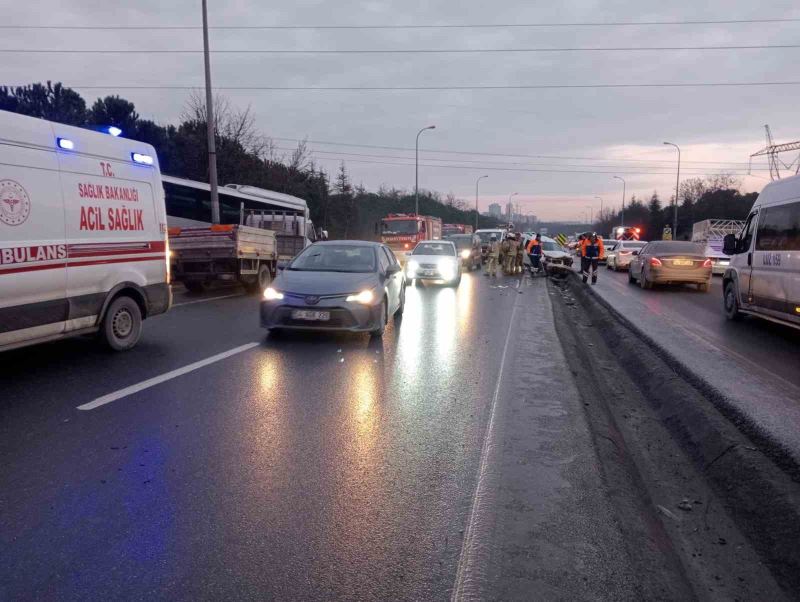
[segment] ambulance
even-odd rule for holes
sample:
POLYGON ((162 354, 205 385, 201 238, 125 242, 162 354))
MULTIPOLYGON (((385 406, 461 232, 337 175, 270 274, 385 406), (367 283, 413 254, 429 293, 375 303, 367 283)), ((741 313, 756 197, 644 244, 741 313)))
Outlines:
POLYGON ((121 351, 132 348, 140 339, 143 319, 168 311, 171 304, 166 217, 163 188, 156 153, 150 145, 107 134, 0 111, 0 351, 81 334, 97 333, 110 348, 121 351))

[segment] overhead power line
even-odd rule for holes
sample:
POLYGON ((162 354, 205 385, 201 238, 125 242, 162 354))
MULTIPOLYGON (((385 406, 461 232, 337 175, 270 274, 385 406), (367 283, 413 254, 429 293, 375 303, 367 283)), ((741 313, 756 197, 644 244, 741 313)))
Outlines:
MULTIPOLYGON (((779 87, 800 85, 800 81, 782 81, 752 82, 694 82, 648 83, 567 84, 496 85, 452 85, 430 86, 215 86, 215 90, 238 91, 403 91, 449 91, 494 90, 597 89, 669 88, 739 87, 779 87)), ((172 90, 189 91, 199 89, 202 85, 70 85, 71 88, 89 90, 172 90)), ((13 83, 13 87, 20 86, 13 83)))
MULTIPOLYGON (((595 161, 612 161, 646 163, 666 163, 674 166, 674 159, 638 159, 607 157, 570 156, 560 155, 522 154, 450 150, 446 149, 432 149, 428 148, 420 151, 426 153, 478 156, 566 160, 595 161)), ((389 146, 327 141, 312 139, 306 139, 279 137, 271 137, 272 140, 287 142, 302 143, 330 146, 336 146, 414 152, 414 147, 389 146)), ((745 162, 694 161, 685 159, 682 163, 687 164, 691 163, 711 165, 729 165, 744 168, 750 164, 745 162)))
MULTIPOLYGON (((454 29, 553 28, 578 27, 622 27, 667 26, 726 25, 784 23, 800 22, 800 18, 762 18, 760 19, 717 19, 693 20, 610 21, 513 23, 425 24, 386 24, 292 25, 217 25, 208 27, 213 30, 367 30, 454 29)), ((129 30, 133 31, 150 30, 201 30, 202 26, 192 25, 59 25, 2 24, 0 29, 37 30, 129 30)))
MULTIPOLYGON (((791 49, 800 48, 800 44, 761 44, 757 45, 680 46, 636 47, 546 47, 529 48, 435 49, 233 49, 211 50, 211 54, 297 54, 304 55, 393 54, 472 54, 495 53, 547 53, 570 52, 631 52, 664 51, 711 51, 734 50, 791 49)), ((45 49, 38 48, 31 49, 13 48, 9 49, 0 49, 0 53, 27 54, 203 54, 203 49, 45 49)))
MULTIPOLYGON (((616 170, 625 169, 649 169, 653 170, 664 169, 663 174, 670 175, 674 173, 674 166, 666 165, 662 166, 658 165, 628 165, 598 164, 580 165, 564 163, 559 164, 545 163, 515 162, 486 161, 463 159, 425 157, 425 161, 434 161, 438 163, 452 163, 471 164, 476 166, 489 165, 512 167, 516 166, 531 167, 569 168, 585 169, 587 168, 616 170)), ((316 155, 333 155, 340 158, 361 157, 373 159, 391 159, 411 161, 413 166, 414 157, 410 156, 378 154, 370 153, 357 153, 334 150, 329 151, 325 150, 309 149, 309 153, 316 155)), ((686 170, 708 172, 709 166, 701 167, 685 167, 686 170)), ((275 147, 276 150, 292 152, 297 149, 288 147, 275 147)), ((728 170, 742 170, 743 166, 726 168, 728 170)), ((642 173, 640 172, 626 172, 630 173, 642 173)), ((723 167, 721 171, 727 171, 723 167)))
MULTIPOLYGON (((476 165, 448 165, 424 163, 419 163, 420 167, 483 171, 497 171, 543 173, 584 174, 607 175, 626 175, 655 176, 672 175, 671 173, 661 172, 645 172, 637 171, 633 172, 616 170, 604 171, 583 169, 577 170, 541 169, 530 169, 514 167, 502 168, 504 167, 492 167, 476 165)), ((350 162, 357 163, 373 164, 395 166, 409 167, 413 168, 416 165, 412 159, 407 163, 402 163, 387 161, 382 161, 367 159, 349 159, 350 162)), ((319 159, 324 160, 341 161, 336 157, 320 157, 319 159)), ((710 171, 704 174, 694 174, 697 175, 717 175, 710 171)), ((749 175, 745 172, 731 174, 742 176, 749 175)))

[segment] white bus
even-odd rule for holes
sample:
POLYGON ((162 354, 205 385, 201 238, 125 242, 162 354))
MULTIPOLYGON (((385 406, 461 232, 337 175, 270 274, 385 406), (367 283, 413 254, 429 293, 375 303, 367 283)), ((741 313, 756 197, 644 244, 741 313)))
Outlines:
MULTIPOLYGON (((284 232, 304 236, 306 246, 314 242, 317 238, 306 201, 300 198, 285 194, 245 185, 229 184, 218 188, 220 208, 220 224, 241 224, 243 213, 250 216, 262 210, 271 214, 268 220, 271 224, 282 223, 284 232)), ((164 175, 162 177, 165 195, 165 202, 169 227, 187 228, 208 226, 211 222, 210 186, 205 183, 164 175)))

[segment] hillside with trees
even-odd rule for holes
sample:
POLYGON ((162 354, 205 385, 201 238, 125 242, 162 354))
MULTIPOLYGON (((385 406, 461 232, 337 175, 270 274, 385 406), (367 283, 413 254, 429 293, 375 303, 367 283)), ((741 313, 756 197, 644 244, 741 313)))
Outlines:
MULTIPOLYGON (((376 239, 378 220, 389 213, 413 212, 414 208, 414 193, 393 188, 368 191, 362 186, 352 183, 344 162, 333 176, 316 166, 305 143, 301 142, 290 156, 278 155, 272 140, 257 130, 251 108, 237 109, 223 96, 215 98, 215 125, 219 182, 246 184, 297 196, 307 200, 313 222, 327 230, 332 238, 376 239)), ((12 88, 0 86, 0 109, 80 127, 116 126, 123 131, 123 136, 151 144, 156 149, 163 173, 208 183, 205 104, 202 95, 195 93, 188 98, 178 124, 163 125, 140 117, 133 103, 118 96, 98 97, 90 107, 79 93, 58 83, 47 82, 12 88)), ((420 190, 420 212, 440 217, 447 223, 475 224, 475 210, 469 210, 451 194, 444 198, 439 193, 420 190)), ((480 216, 480 226, 495 226, 495 220, 480 216)))

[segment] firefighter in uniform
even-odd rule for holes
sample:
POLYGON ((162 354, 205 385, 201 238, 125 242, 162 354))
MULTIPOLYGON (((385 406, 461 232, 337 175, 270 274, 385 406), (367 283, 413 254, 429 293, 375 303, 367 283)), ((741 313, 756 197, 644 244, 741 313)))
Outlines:
POLYGON ((507 245, 504 257, 503 272, 507 275, 513 274, 515 264, 518 245, 515 235, 511 232, 507 238, 507 245))
POLYGON ((507 234, 506 235, 500 244, 500 249, 499 262, 501 271, 505 272, 506 263, 508 254, 510 250, 510 240, 507 234))
POLYGON ((590 235, 585 237, 581 242, 581 271, 583 283, 586 283, 591 271, 591 278, 592 284, 596 284, 599 260, 604 257, 604 246, 602 240, 595 231, 590 235))
POLYGON ((515 273, 521 274, 523 271, 523 258, 525 250, 521 233, 517 232, 516 234, 517 242, 517 250, 515 264, 514 268, 515 273))
POLYGON ((497 241, 496 235, 491 235, 488 251, 488 258, 487 269, 485 273, 486 276, 496 276, 500 252, 500 245, 497 241))

